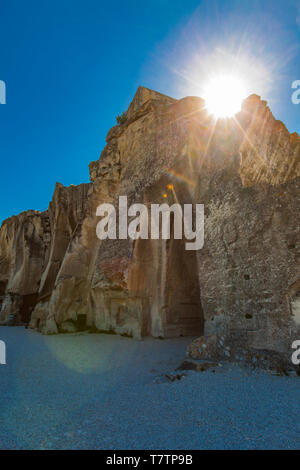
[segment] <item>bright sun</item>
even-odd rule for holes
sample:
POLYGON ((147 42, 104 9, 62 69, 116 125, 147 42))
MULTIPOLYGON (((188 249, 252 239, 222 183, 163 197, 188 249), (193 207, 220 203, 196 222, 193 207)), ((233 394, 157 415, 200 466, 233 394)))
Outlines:
POLYGON ((206 107, 209 113, 214 115, 217 118, 228 118, 232 117, 241 110, 241 106, 244 99, 246 98, 247 92, 242 80, 237 77, 229 75, 220 75, 211 80, 204 89, 203 97, 206 103, 206 107))

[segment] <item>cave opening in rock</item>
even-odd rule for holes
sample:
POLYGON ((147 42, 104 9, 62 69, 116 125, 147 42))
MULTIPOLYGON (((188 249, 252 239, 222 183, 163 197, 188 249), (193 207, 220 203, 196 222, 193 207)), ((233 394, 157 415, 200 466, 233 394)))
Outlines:
MULTIPOLYGON (((201 301, 201 297, 198 273, 197 251, 192 251, 186 250, 186 239, 175 239, 173 236, 166 244, 166 258, 167 262, 166 267, 165 294, 166 303, 165 310, 165 332, 166 336, 199 336, 204 334, 204 316, 201 301)), ((185 185, 177 186, 176 193, 176 197, 185 203, 191 203, 189 191, 185 185)), ((170 213, 171 233, 174 234, 174 214, 170 213)))
POLYGON ((29 295, 24 295, 22 298, 22 302, 20 307, 19 316, 21 322, 26 324, 30 322, 32 312, 34 309, 37 303, 38 299, 38 294, 27 294, 29 295))
POLYGON ((195 251, 185 251, 185 241, 172 239, 168 245, 166 279, 166 283, 165 288, 166 292, 165 321, 165 326, 166 336, 198 336, 203 335, 204 327, 204 317, 202 308, 199 282, 198 275, 198 267, 196 253, 195 251))
POLYGON ((5 295, 7 285, 7 281, 0 281, 0 310, 1 312, 3 302, 5 295))
POLYGON ((79 331, 85 331, 87 328, 87 316, 84 314, 78 314, 77 316, 76 325, 76 329, 79 331))
MULTIPOLYGON (((201 336, 204 331, 204 316, 202 308, 198 269, 197 251, 186 250, 186 238, 174 239, 174 214, 170 212, 170 239, 138 239, 134 246, 134 264, 131 271, 129 288, 132 294, 142 298, 143 311, 142 318, 142 335, 152 335, 156 337, 201 336)), ((157 202, 157 197, 171 182, 163 178, 158 184, 146 191, 144 201, 157 202)), ((185 185, 177 185, 176 190, 177 201, 184 204, 191 203, 191 197, 185 185)), ((170 195, 169 206, 175 202, 170 195)), ((175 191, 175 187, 171 184, 173 193, 175 191)))
POLYGON ((0 296, 1 296, 5 295, 7 283, 7 281, 0 281, 0 296))

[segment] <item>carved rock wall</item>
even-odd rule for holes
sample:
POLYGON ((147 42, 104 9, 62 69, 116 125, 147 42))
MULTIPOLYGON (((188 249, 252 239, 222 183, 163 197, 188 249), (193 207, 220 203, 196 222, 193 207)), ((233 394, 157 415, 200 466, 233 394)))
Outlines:
POLYGON ((299 235, 300 140, 297 134, 290 135, 283 124, 275 120, 266 103, 254 95, 245 100, 242 111, 233 120, 216 122, 205 112, 203 99, 192 97, 175 100, 140 86, 127 112, 126 121, 110 130, 107 136, 107 143, 98 161, 90 163, 91 184, 67 188, 57 184, 49 209, 45 213, 27 212, 3 222, 0 235, 0 294, 3 302, 0 320, 7 320, 9 311, 16 311, 21 321, 28 317, 19 313, 24 297, 33 310, 30 325, 45 333, 89 328, 141 337, 146 335, 161 336, 194 335, 221 336, 233 350, 244 348, 265 349, 286 354, 299 333, 300 313, 300 244, 299 235), (185 240, 99 240, 96 235, 96 208, 102 203, 113 203, 117 208, 119 195, 127 195, 129 204, 141 202, 149 207, 151 203, 203 203, 205 207, 205 243, 202 251, 185 251, 185 240))

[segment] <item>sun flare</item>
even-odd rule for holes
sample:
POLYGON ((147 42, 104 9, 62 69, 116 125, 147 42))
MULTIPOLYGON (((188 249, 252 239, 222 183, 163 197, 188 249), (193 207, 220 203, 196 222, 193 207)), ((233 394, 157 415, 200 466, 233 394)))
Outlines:
POLYGON ((205 101, 208 112, 218 118, 228 118, 232 117, 241 110, 242 102, 246 98, 247 92, 246 88, 242 80, 236 76, 226 75, 220 75, 209 81, 204 89, 204 93, 203 97, 205 101))

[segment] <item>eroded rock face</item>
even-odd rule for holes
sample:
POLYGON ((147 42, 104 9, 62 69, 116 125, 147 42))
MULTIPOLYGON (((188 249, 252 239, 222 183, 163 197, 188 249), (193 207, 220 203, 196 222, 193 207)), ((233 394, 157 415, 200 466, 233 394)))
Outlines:
POLYGON ((14 216, 3 222, 0 234, 0 300, 1 306, 0 317, 0 321, 7 321, 10 315, 15 317, 16 322, 29 322, 32 310, 35 304, 44 265, 44 261, 47 254, 49 221, 47 213, 41 213, 34 211, 22 212, 19 216, 14 216))
POLYGON ((215 334, 225 337, 225 343, 233 350, 273 350, 291 355, 291 343, 299 337, 298 304, 300 268, 300 152, 300 138, 296 135, 290 135, 284 125, 274 119, 265 102, 254 96, 245 101, 243 111, 238 118, 243 137, 237 160, 231 159, 224 169, 220 165, 214 173, 200 174, 197 198, 205 204, 206 209, 205 246, 198 253, 199 276, 202 294, 201 300, 205 316, 205 331, 207 335, 215 334))
MULTIPOLYGON (((181 103, 149 90, 140 87, 128 111, 126 123, 111 129, 107 137, 107 144, 98 161, 90 164, 90 171, 93 184, 89 191, 85 218, 74 233, 57 276, 51 298, 40 302, 32 316, 31 326, 35 327, 38 321, 43 331, 47 331, 46 319, 53 317, 59 328, 67 321, 104 331, 111 331, 137 337, 146 335, 163 336, 198 334, 204 330, 198 278, 196 253, 185 252, 184 241, 178 240, 98 240, 96 233, 97 218, 96 209, 100 203, 114 203, 117 207, 119 195, 127 195, 129 204, 133 202, 151 203, 174 202, 174 195, 169 191, 168 199, 163 198, 167 187, 172 182, 175 171, 186 173, 186 148, 190 132, 190 120, 184 121, 184 115, 202 107, 201 99, 188 99, 181 103), (44 312, 49 312, 46 318, 44 312)), ((193 190, 187 183, 178 183, 178 195, 182 202, 191 202, 193 190)))
MULTIPOLYGON (((50 298, 54 287, 56 278, 65 255, 66 250, 76 227, 85 214, 85 205, 90 184, 85 184, 66 188, 57 182, 52 200, 47 211, 41 213, 36 211, 28 211, 12 217, 3 222, 0 233, 0 297, 1 303, 0 322, 5 322, 13 316, 16 323, 27 323, 35 316, 32 312, 39 308, 41 300, 50 298)), ((47 319, 48 313, 44 312, 47 319)))
POLYGON ((216 338, 219 352, 219 337, 231 351, 245 349, 268 350, 289 355, 292 341, 300 334, 300 267, 300 215, 300 140, 297 134, 290 135, 283 124, 275 120, 266 103, 254 95, 245 100, 242 111, 234 120, 216 122, 205 112, 203 99, 192 97, 176 100, 147 89, 140 87, 126 114, 126 122, 109 130, 106 145, 99 160, 90 164, 91 184, 67 188, 57 184, 49 209, 45 213, 27 212, 3 222, 0 235, 0 293, 3 303, 1 319, 6 320, 9 312, 15 311, 22 321, 22 301, 30 305, 31 326, 45 333, 91 328, 139 337, 150 335, 155 336, 204 335, 201 344, 209 342, 204 338, 216 338), (96 208, 103 203, 112 203, 117 207, 121 195, 128 196, 128 204, 201 203, 205 204, 205 242, 202 250, 185 251, 185 240, 141 240, 121 239, 100 241, 96 235, 96 208))

